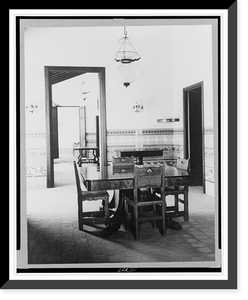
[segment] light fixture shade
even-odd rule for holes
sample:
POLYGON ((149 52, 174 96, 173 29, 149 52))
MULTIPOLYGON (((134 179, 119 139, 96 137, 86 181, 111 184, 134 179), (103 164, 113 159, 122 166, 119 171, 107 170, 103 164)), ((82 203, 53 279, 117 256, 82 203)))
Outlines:
POLYGON ((86 100, 88 97, 88 95, 90 91, 86 83, 83 81, 81 84, 81 86, 80 93, 83 100, 86 100))
POLYGON ((116 54, 115 60, 118 62, 127 63, 129 63, 137 61, 141 58, 133 46, 130 39, 128 38, 126 34, 125 35, 121 40, 120 38, 121 44, 121 46, 119 50, 116 54))
POLYGON ((138 75, 138 70, 130 63, 121 63, 117 69, 116 69, 115 73, 117 80, 121 82, 125 86, 127 87, 133 82, 137 79, 138 75))

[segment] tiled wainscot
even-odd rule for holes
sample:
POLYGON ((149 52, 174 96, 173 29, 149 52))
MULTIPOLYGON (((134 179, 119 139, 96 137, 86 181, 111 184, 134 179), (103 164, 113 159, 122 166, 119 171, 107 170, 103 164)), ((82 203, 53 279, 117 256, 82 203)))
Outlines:
MULTIPOLYGON (((145 149, 163 149, 163 157, 152 157, 144 158, 144 161, 150 161, 154 160, 166 162, 167 164, 174 165, 178 157, 184 157, 183 140, 183 129, 144 129, 139 131, 138 138, 139 147, 141 146, 145 149)), ((27 187, 39 188, 40 187, 45 187, 46 181, 46 133, 37 132, 35 133, 30 133, 26 135, 26 165, 27 187)), ((113 156, 120 156, 120 152, 126 150, 133 150, 137 149, 137 135, 136 130, 107 130, 107 158, 108 162, 112 161, 113 156)), ((213 196, 214 194, 214 156, 213 133, 213 129, 206 129, 204 134, 205 142, 205 173, 206 193, 213 196)), ((94 133, 86 133, 86 146, 94 146, 96 139, 94 133)), ((73 144, 71 149, 60 149, 60 155, 73 153, 73 144)))

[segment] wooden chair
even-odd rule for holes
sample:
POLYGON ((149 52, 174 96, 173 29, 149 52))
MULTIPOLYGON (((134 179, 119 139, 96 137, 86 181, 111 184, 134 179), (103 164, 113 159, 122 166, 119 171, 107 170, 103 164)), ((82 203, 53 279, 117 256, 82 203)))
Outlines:
MULTIPOLYGON (((171 218, 175 217, 179 217, 183 216, 184 217, 184 221, 188 221, 189 219, 188 204, 188 186, 174 186, 172 187, 165 187, 165 197, 171 195, 175 196, 174 197, 174 205, 172 206, 167 206, 166 204, 166 209, 167 217, 171 218), (184 205, 184 209, 180 211, 179 208, 179 203, 181 203, 184 205), (178 197, 183 194, 183 199, 178 197)), ((176 169, 184 171, 188 172, 190 167, 190 159, 183 159, 177 158, 176 169)), ((155 193, 159 193, 157 189, 155 193)))
POLYGON ((113 157, 113 166, 117 166, 121 165, 119 166, 126 165, 132 165, 133 167, 134 163, 134 158, 133 156, 131 157, 113 157))
POLYGON ((84 183, 80 180, 80 176, 78 168, 76 163, 74 160, 74 166, 76 181, 78 200, 78 216, 79 230, 83 230, 83 225, 90 225, 103 223, 106 224, 109 217, 109 194, 105 191, 87 191, 85 185, 84 187, 84 183), (102 200, 102 207, 97 211, 92 211, 84 212, 83 209, 83 202, 86 201, 99 201, 97 200, 102 200))
POLYGON ((153 221, 153 226, 155 226, 155 220, 162 220, 162 235, 166 234, 165 233, 166 219, 165 214, 166 216, 165 198, 164 194, 165 186, 165 172, 164 165, 163 164, 154 166, 134 165, 134 190, 131 192, 133 193, 122 191, 123 199, 124 200, 127 217, 129 220, 129 208, 133 207, 134 216, 135 224, 135 239, 139 239, 139 222, 148 221, 153 221), (150 188, 159 188, 162 196, 161 198, 154 194, 150 193, 150 188), (162 209, 159 215, 156 209, 156 205, 161 205, 162 209), (148 206, 153 209, 150 213, 148 211, 144 211, 144 208, 148 206), (148 212, 150 214, 150 216, 148 216, 148 212))
POLYGON ((113 173, 124 173, 133 172, 134 168, 134 157, 113 157, 113 173))

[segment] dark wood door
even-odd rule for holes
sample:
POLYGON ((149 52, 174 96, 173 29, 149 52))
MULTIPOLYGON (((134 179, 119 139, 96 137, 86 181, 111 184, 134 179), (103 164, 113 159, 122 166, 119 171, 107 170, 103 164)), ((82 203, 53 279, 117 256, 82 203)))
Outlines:
POLYGON ((58 111, 57 106, 53 106, 52 109, 52 155, 53 159, 59 158, 59 148, 58 131, 58 111))
POLYGON ((190 158, 191 174, 200 174, 199 185, 203 185, 205 193, 204 172, 204 152, 203 117, 203 81, 201 83, 188 87, 183 90, 184 94, 184 154, 185 158, 190 158))
MULTIPOLYGON (((202 134, 202 110, 200 98, 201 92, 199 88, 197 90, 188 92, 189 93, 188 98, 189 121, 189 155, 191 162, 191 170, 192 174, 200 174, 202 175, 203 171, 203 163, 202 134)), ((201 177, 199 182, 202 186, 202 176, 201 177)))

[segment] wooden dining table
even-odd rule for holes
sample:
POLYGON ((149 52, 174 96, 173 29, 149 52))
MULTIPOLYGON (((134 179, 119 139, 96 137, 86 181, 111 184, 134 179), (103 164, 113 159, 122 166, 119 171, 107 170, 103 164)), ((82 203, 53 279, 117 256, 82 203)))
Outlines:
MULTIPOLYGON (((134 189, 134 169, 130 168, 130 169, 123 168, 123 170, 116 172, 114 166, 111 164, 107 166, 98 166, 94 165, 84 166, 79 167, 82 182, 86 186, 87 190, 91 191, 114 190, 122 191, 125 190, 130 190, 134 189)), ((199 175, 188 172, 184 170, 177 169, 176 167, 165 165, 165 186, 195 186, 199 185, 199 175)), ((122 197, 120 195, 117 207, 112 217, 110 218, 106 229, 103 230, 102 235, 109 235, 114 231, 119 229, 125 217, 125 213, 124 208, 122 197)), ((178 229, 177 223, 172 221, 171 226, 172 229, 178 229)))

